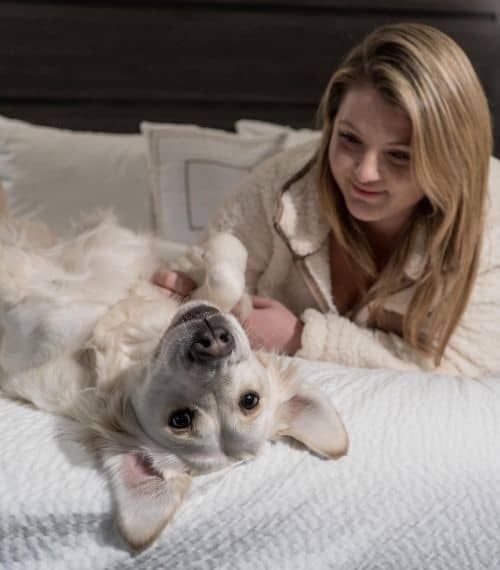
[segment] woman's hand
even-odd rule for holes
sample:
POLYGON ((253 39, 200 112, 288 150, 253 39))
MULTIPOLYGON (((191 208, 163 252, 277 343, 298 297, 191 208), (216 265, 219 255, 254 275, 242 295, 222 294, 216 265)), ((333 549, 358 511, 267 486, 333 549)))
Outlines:
POLYGON ((153 283, 163 288, 164 288, 166 294, 170 296, 174 296, 176 295, 183 298, 189 295, 196 287, 196 283, 186 275, 180 272, 169 271, 165 270, 161 270, 154 273, 151 279, 153 283))
POLYGON ((270 350, 275 350, 288 355, 294 355, 301 346, 301 336, 304 325, 297 317, 282 304, 274 299, 256 296, 251 297, 253 308, 242 324, 249 338, 252 348, 264 348, 270 350))
MULTIPOLYGON (((256 296, 252 296, 252 309, 242 324, 249 338, 252 348, 264 348, 270 350, 275 350, 288 355, 294 355, 301 346, 301 339, 303 324, 297 317, 282 304, 274 299, 256 296)), ((155 284, 163 288, 170 297, 176 295, 183 298, 189 295, 196 287, 196 283, 186 275, 180 272, 162 270, 154 273, 151 280, 155 284)), ((237 315, 238 311, 237 306, 233 311, 237 315)))

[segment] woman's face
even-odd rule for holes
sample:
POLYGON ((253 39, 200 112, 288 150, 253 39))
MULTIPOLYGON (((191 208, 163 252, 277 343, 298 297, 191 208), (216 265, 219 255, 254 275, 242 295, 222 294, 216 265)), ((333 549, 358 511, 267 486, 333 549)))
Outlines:
POLYGON ((391 235, 396 234, 406 221, 417 203, 425 196, 411 176, 410 165, 410 152, 411 124, 409 118, 403 110, 387 102, 376 89, 368 84, 363 84, 351 88, 345 95, 337 112, 329 147, 329 161, 332 174, 344 198, 347 208, 354 218, 375 230, 391 235))

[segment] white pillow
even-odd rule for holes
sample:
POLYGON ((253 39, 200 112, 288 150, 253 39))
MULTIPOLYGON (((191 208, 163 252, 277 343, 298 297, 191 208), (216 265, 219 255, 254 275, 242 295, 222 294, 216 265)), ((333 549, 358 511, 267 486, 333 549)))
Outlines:
POLYGON ((185 125, 142 123, 141 128, 147 141, 156 226, 159 235, 166 239, 188 243, 197 243, 205 228, 222 204, 237 188, 254 167, 283 148, 284 133, 274 133, 257 136, 245 136, 224 131, 185 125))
POLYGON ((21 121, 0 117, 0 180, 5 190, 9 212, 14 216, 36 218, 44 221, 59 234, 65 234, 70 229, 72 220, 78 219, 81 212, 90 212, 100 208, 113 208, 122 223, 136 230, 152 230, 151 203, 145 143, 141 134, 128 135, 80 132, 37 126, 21 121))
POLYGON ((314 140, 319 140, 321 136, 321 131, 302 128, 303 129, 294 129, 288 126, 256 120, 241 119, 235 122, 235 128, 236 132, 243 136, 256 137, 275 135, 273 136, 282 135, 282 146, 283 150, 314 140))

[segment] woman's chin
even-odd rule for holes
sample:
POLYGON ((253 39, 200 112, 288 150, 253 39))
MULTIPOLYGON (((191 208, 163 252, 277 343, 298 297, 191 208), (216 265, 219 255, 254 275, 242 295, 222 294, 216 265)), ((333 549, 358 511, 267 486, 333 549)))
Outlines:
POLYGON ((372 222, 377 222, 381 221, 385 218, 384 214, 380 209, 356 204, 348 203, 347 208, 352 217, 358 221, 367 223, 372 222))

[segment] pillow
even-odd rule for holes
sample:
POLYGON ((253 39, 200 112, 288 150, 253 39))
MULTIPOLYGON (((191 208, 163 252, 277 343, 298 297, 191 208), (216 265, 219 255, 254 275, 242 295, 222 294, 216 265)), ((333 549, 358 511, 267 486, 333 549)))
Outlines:
POLYGON ((189 125, 159 124, 145 122, 140 125, 147 142, 156 227, 160 236, 166 239, 192 244, 198 242, 205 228, 223 202, 231 196, 254 167, 283 148, 284 136, 282 132, 251 136, 189 125))
POLYGON ((71 221, 79 218, 81 212, 89 212, 109 207, 115 211, 121 223, 136 230, 152 230, 151 203, 145 143, 141 134, 128 135, 80 132, 37 126, 21 121, 0 117, 0 181, 5 191, 7 204, 10 214, 17 217, 37 218, 47 223, 56 233, 64 235, 71 227, 71 221))
POLYGON ((288 126, 281 125, 262 121, 242 119, 235 123, 235 128, 236 132, 243 136, 257 136, 282 135, 282 150, 313 140, 319 140, 321 135, 321 131, 308 129, 294 129, 288 126))

